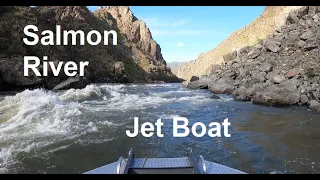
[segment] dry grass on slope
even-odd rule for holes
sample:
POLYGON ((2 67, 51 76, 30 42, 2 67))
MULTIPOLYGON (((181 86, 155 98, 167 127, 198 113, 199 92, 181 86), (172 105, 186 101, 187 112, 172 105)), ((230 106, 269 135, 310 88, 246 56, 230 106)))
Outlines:
POLYGON ((271 34, 284 23, 290 11, 296 9, 300 8, 302 6, 268 6, 261 15, 248 25, 237 31, 231 34, 227 39, 222 42, 214 49, 208 52, 199 55, 197 59, 193 61, 187 63, 181 66, 175 73, 178 77, 187 80, 189 80, 193 75, 198 76, 205 75, 209 73, 213 64, 219 64, 223 62, 223 55, 224 55, 232 51, 241 49, 242 47, 254 45, 271 34))

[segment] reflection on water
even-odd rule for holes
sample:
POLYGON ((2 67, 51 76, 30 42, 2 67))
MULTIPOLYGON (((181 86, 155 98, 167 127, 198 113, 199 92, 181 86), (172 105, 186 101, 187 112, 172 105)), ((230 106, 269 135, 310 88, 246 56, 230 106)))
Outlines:
POLYGON ((189 148, 193 149, 194 153, 203 155, 205 159, 235 168, 250 173, 320 173, 320 158, 319 154, 320 144, 320 115, 300 107, 282 108, 269 107, 254 105, 247 102, 235 102, 229 96, 219 95, 221 99, 211 99, 212 94, 205 90, 192 90, 184 88, 179 84, 126 85, 116 84, 98 84, 89 86, 81 90, 68 90, 60 92, 45 91, 40 89, 13 94, 0 94, 0 173, 81 173, 117 160, 121 156, 126 156, 129 148, 133 146, 136 150, 136 156, 145 157, 174 157, 185 156, 189 148), (207 136, 199 138, 191 135, 184 138, 172 138, 172 119, 175 115, 189 118, 190 127, 194 122, 202 122, 207 125, 212 121, 221 122, 227 117, 231 123, 230 132, 232 136, 228 138, 214 138, 207 136), (158 118, 162 118, 164 125, 162 131, 165 137, 161 138, 155 136, 148 138, 140 137, 132 138, 126 137, 125 130, 133 128, 133 117, 139 117, 141 123, 146 121, 155 122, 158 118))

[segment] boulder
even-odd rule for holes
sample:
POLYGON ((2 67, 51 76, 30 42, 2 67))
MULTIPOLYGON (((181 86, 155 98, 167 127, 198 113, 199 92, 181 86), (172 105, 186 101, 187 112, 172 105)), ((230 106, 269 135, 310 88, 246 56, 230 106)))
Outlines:
POLYGON ((186 87, 192 89, 208 89, 208 84, 212 82, 213 81, 209 78, 207 77, 203 77, 205 78, 202 78, 198 80, 191 82, 188 83, 186 87))
POLYGON ((292 12, 290 12, 287 18, 287 22, 288 24, 292 24, 298 22, 299 20, 297 17, 296 13, 292 12))
POLYGON ((292 30, 294 31, 290 31, 287 38, 287 43, 294 43, 300 39, 301 32, 298 30, 292 30))
POLYGON ((217 64, 215 64, 211 66, 211 70, 210 74, 212 74, 217 73, 220 69, 221 71, 221 66, 217 64))
POLYGON ((258 93, 259 92, 263 92, 268 85, 269 87, 269 84, 267 83, 256 83, 258 84, 253 84, 251 88, 250 86, 247 91, 247 95, 252 98, 252 97, 258 93))
POLYGON ((309 10, 309 6, 305 6, 301 7, 301 8, 297 10, 297 14, 300 19, 301 19, 306 15, 308 14, 309 10))
POLYGON ((261 53, 261 51, 263 47, 263 46, 259 44, 257 45, 247 54, 249 59, 254 59, 258 57, 261 53))
POLYGON ((312 18, 315 23, 316 23, 320 21, 320 15, 319 14, 315 14, 312 18))
POLYGON ((288 32, 299 31, 297 28, 297 23, 293 23, 295 24, 290 24, 284 27, 285 31, 286 34, 288 32))
POLYGON ((270 63, 264 63, 260 65, 259 69, 264 72, 268 73, 268 72, 272 71, 273 67, 270 63))
POLYGON ((305 46, 306 44, 306 42, 302 40, 299 40, 297 44, 297 46, 301 48, 305 46))
POLYGON ((232 94, 235 100, 242 101, 250 101, 251 99, 248 94, 247 91, 248 93, 248 89, 243 86, 240 87, 233 92, 232 94))
POLYGON ((190 78, 190 82, 194 82, 193 81, 199 80, 199 77, 195 76, 193 76, 190 78))
POLYGON ((320 112, 320 103, 319 102, 315 100, 311 100, 309 106, 310 109, 317 112, 320 112))
POLYGON ((272 106, 270 105, 279 106, 287 106, 297 104, 300 100, 300 96, 298 93, 294 93, 282 92, 281 94, 273 92, 269 92, 263 93, 259 92, 254 96, 252 100, 254 104, 258 104, 267 105, 272 106))
POLYGON ((78 75, 74 77, 70 77, 66 80, 62 82, 53 88, 53 90, 64 90, 72 88, 76 89, 80 89, 86 87, 87 84, 89 84, 89 82, 85 77, 81 77, 78 75))
POLYGON ((249 52, 250 52, 250 46, 246 46, 242 48, 238 51, 238 56, 243 56, 249 52))
POLYGON ((290 79, 291 78, 295 77, 295 76, 299 75, 299 71, 294 69, 289 70, 286 74, 286 77, 290 79))
POLYGON ((303 93, 300 97, 300 100, 301 104, 306 104, 308 101, 308 96, 304 94, 303 93))
POLYGON ((283 81, 280 85, 279 83, 278 87, 285 89, 288 89, 290 91, 298 92, 298 88, 300 85, 300 81, 297 79, 290 79, 288 80, 283 81))
POLYGON ((307 93, 311 92, 312 88, 310 86, 303 84, 299 86, 298 90, 300 93, 301 94, 309 94, 307 93))
POLYGON ((271 82, 273 82, 277 84, 279 84, 284 81, 286 80, 284 79, 286 79, 284 75, 281 74, 273 76, 270 78, 271 82))
POLYGON ((232 94, 234 90, 234 89, 233 85, 227 84, 229 83, 221 82, 216 82, 209 84, 209 87, 208 87, 210 91, 211 92, 215 94, 232 94))
POLYGON ((239 68, 239 76, 243 78, 244 77, 245 77, 250 74, 250 72, 248 68, 239 68))
POLYGON ((221 76, 223 77, 221 78, 228 79, 234 79, 237 74, 236 73, 234 70, 235 69, 230 69, 226 70, 223 72, 221 76))
POLYGON ((254 83, 261 83, 265 81, 266 79, 265 80, 266 74, 265 72, 258 71, 260 70, 256 70, 252 72, 252 79, 254 83))
POLYGON ((318 100, 320 100, 320 89, 314 86, 312 87, 312 91, 311 91, 313 99, 318 100))
POLYGON ((214 94, 213 94, 209 97, 212 99, 222 99, 220 97, 214 94))
POLYGON ((282 34, 284 33, 276 33, 273 38, 273 39, 277 41, 281 41, 286 37, 282 34))
POLYGON ((252 86, 254 83, 251 77, 248 77, 241 79, 239 83, 239 86, 243 86, 247 88, 252 87, 252 86))
POLYGON ((265 44, 265 48, 269 51, 276 53, 277 52, 280 50, 281 43, 277 41, 267 41, 265 44))
POLYGON ((306 25, 305 28, 309 28, 313 26, 314 23, 313 22, 311 19, 307 19, 306 21, 306 25))
POLYGON ((313 14, 319 13, 319 7, 317 6, 309 6, 309 14, 311 15, 315 15, 313 14))
POLYGON ((289 80, 281 84, 276 84, 266 87, 264 91, 262 92, 257 93, 253 98, 253 103, 258 104, 282 106, 283 105, 292 105, 297 104, 300 100, 300 95, 297 89, 298 84, 297 81, 291 80, 289 80))
POLYGON ((309 51, 314 49, 318 47, 317 40, 314 38, 310 38, 312 39, 308 39, 306 42, 306 44, 303 48, 304 50, 309 51))
POLYGON ((183 81, 182 84, 184 87, 187 87, 189 83, 189 81, 183 81))
POLYGON ((309 39, 313 37, 314 37, 314 33, 309 29, 303 33, 300 37, 300 39, 305 40, 309 39))

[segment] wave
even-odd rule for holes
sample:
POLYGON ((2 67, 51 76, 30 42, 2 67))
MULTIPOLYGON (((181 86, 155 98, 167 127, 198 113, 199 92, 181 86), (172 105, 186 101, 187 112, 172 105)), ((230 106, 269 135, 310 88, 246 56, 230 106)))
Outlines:
POLYGON ((127 124, 125 122, 121 122, 116 118, 107 118, 110 117, 119 117, 123 111, 142 110, 149 108, 155 108, 167 103, 175 103, 179 102, 183 103, 194 104, 205 103, 212 100, 209 93, 202 91, 193 91, 185 90, 175 85, 161 84, 143 85, 143 89, 135 85, 111 84, 105 84, 97 85, 93 84, 87 86, 83 89, 71 89, 63 91, 50 91, 42 89, 28 90, 9 96, 5 96, 0 102, 0 172, 5 172, 18 162, 18 154, 22 152, 27 152, 39 156, 38 152, 47 153, 51 153, 68 147, 70 145, 62 143, 58 146, 59 142, 65 142, 71 139, 71 142, 83 145, 95 143, 101 143, 114 140, 114 134, 107 133, 127 124), (157 92, 164 87, 169 87, 166 92, 157 92), (48 150, 44 150, 48 147, 52 147, 48 150), (95 134, 89 137, 90 133, 95 134))
MULTIPOLYGON (((43 89, 26 90, 13 96, 6 96, 0 103, 0 172, 5 172, 6 167, 14 164, 16 156, 22 152, 28 152, 42 148, 58 142, 70 139, 78 139, 82 136, 88 133, 98 132, 99 128, 120 126, 121 125, 104 119, 96 121, 85 117, 84 111, 91 111, 83 105, 81 101, 93 99, 98 99, 108 94, 112 94, 112 90, 120 89, 124 86, 107 86, 99 87, 94 85, 90 85, 83 89, 72 89, 60 92, 47 91, 43 89)), ((94 143, 94 140, 89 141, 94 143)), ((85 139, 80 141, 86 141, 85 139)))

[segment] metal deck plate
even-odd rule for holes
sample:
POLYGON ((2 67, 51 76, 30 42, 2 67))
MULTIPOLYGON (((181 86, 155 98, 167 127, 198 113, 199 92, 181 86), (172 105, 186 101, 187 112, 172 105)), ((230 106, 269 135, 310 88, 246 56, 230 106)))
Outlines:
MULTIPOLYGON (((143 167, 144 158, 135 158, 131 166, 133 168, 169 168, 190 167, 190 163, 189 162, 188 157, 184 157, 180 158, 147 158, 143 167)), ((227 167, 222 165, 207 161, 205 161, 207 172, 207 174, 245 174, 245 173, 235 169, 227 167)), ((117 174, 116 172, 117 166, 117 162, 116 162, 109 164, 84 173, 85 174, 117 174)))
POLYGON ((190 162, 189 164, 188 158, 147 158, 143 167, 143 164, 144 158, 137 158, 133 163, 132 168, 142 168, 140 167, 149 168, 165 168, 184 167, 190 167, 190 162))

